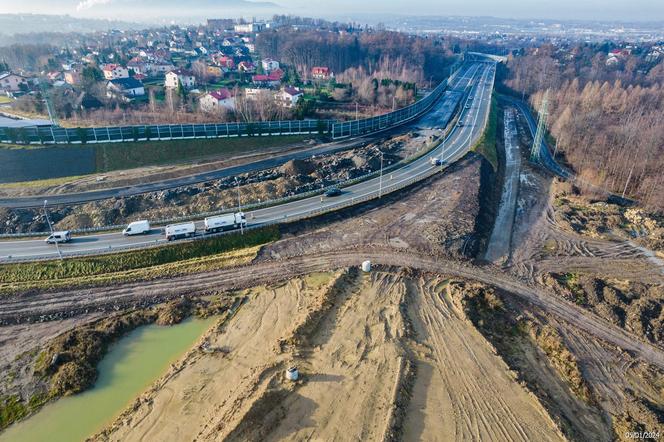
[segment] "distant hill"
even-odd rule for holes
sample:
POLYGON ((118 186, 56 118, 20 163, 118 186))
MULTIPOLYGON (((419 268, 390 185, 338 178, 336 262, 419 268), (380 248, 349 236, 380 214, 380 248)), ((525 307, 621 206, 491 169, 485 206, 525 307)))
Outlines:
POLYGON ((138 29, 145 26, 144 25, 115 20, 94 19, 88 18, 79 18, 66 15, 17 14, 0 14, 0 35, 11 36, 15 34, 50 32, 77 32, 82 33, 117 29, 121 30, 138 29))

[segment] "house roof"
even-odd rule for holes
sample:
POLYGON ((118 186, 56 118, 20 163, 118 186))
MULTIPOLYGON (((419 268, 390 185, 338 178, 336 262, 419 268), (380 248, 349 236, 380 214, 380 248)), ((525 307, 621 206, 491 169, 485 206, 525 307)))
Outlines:
POLYGON ((234 95, 232 93, 229 89, 225 88, 221 88, 221 89, 209 93, 208 95, 212 96, 214 98, 220 101, 223 100, 230 98, 234 95))
POLYGON ((302 91, 294 87, 290 86, 286 86, 285 88, 284 86, 283 92, 291 96, 303 95, 302 94, 304 93, 302 91))
POLYGON ((139 88, 144 86, 142 82, 134 78, 128 77, 130 78, 124 78, 111 80, 108 82, 123 90, 134 89, 139 88))
POLYGON ((173 73, 179 76, 193 76, 193 72, 189 70, 181 68, 179 68, 169 72, 169 73, 173 73))

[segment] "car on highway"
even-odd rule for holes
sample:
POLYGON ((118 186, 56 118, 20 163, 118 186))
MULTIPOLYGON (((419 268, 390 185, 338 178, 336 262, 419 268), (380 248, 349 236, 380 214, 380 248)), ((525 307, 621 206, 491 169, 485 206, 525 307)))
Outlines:
POLYGON ((45 239, 46 244, 66 243, 71 241, 71 231, 58 231, 54 232, 45 239))
POLYGON ((150 232, 151 228, 150 224, 148 220, 141 220, 139 221, 131 222, 122 232, 124 236, 131 236, 135 235, 146 234, 150 232))
POLYGON ((246 227, 247 223, 245 214, 241 211, 236 213, 232 213, 204 218, 205 233, 216 233, 222 231, 241 228, 242 227, 246 227))
POLYGON ((339 196, 343 193, 340 189, 336 187, 333 187, 329 189, 324 193, 325 197, 334 197, 339 196))
POLYGON ((444 160, 440 158, 432 157, 430 160, 431 165, 436 166, 442 166, 447 164, 448 163, 444 160))
POLYGON ((460 120, 457 122, 457 126, 459 127, 463 127, 464 126, 464 122, 460 120))

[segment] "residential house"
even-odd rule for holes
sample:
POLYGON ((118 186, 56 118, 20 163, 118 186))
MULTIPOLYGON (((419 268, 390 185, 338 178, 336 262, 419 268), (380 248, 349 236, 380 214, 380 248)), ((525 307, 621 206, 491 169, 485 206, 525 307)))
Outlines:
POLYGON ((235 63, 233 58, 221 53, 213 55, 213 60, 215 64, 225 70, 226 72, 235 68, 235 63))
POLYGON ((145 89, 142 82, 134 78, 128 77, 130 78, 122 78, 109 80, 106 87, 107 91, 107 96, 110 97, 122 98, 128 101, 129 100, 136 97, 140 97, 145 95, 145 89))
POLYGON ((177 69, 167 73, 165 77, 165 88, 177 88, 180 83, 186 89, 191 89, 195 87, 196 83, 195 77, 191 71, 183 69, 177 69))
POLYGON ((282 70, 278 69, 267 74, 252 75, 252 83, 257 86, 270 87, 276 87, 280 85, 284 74, 282 70))
POLYGON ((200 98, 199 103, 200 109, 205 112, 217 112, 223 109, 230 110, 235 110, 235 98, 232 92, 228 88, 224 88, 211 92, 204 95, 200 98))
POLYGON ((320 80, 327 80, 333 76, 333 75, 328 67, 313 67, 311 72, 312 76, 313 79, 320 80))
POLYGON ((256 68, 254 64, 248 61, 241 61, 238 65, 238 69, 240 72, 251 73, 255 72, 256 68))
POLYGON ((129 74, 128 69, 120 65, 116 64, 107 64, 102 67, 102 71, 105 79, 109 80, 118 79, 128 78, 129 74))
POLYGON ((270 58, 266 58, 261 61, 261 63, 262 67, 265 72, 269 73, 280 68, 280 66, 279 62, 270 58))
POLYGON ((71 69, 73 70, 68 70, 64 72, 64 81, 68 84, 72 85, 76 85, 80 83, 81 81, 81 74, 79 69, 71 69))
POLYGON ((149 75, 150 65, 137 57, 133 59, 127 63, 127 69, 132 71, 136 74, 149 75))
POLYGON ((304 92, 297 88, 289 86, 285 86, 281 91, 276 94, 276 99, 285 107, 289 108, 293 108, 297 103, 304 95, 304 92))
POLYGON ((29 87, 29 82, 28 78, 22 75, 17 74, 9 72, 0 73, 0 90, 2 91, 14 93, 14 92, 27 91, 29 87))
POLYGON ((243 45, 243 43, 242 39, 238 37, 226 37, 222 42, 222 46, 230 47, 243 45))

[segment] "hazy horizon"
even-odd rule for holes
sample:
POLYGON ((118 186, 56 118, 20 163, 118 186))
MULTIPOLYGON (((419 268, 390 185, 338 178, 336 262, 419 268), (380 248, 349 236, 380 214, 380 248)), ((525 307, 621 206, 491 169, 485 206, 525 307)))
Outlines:
POLYGON ((276 13, 332 18, 387 15, 414 16, 485 16, 508 19, 594 20, 623 22, 634 21, 664 21, 664 3, 653 0, 614 0, 610 1, 590 0, 546 0, 534 2, 526 0, 505 0, 498 2, 487 0, 473 0, 461 3, 444 0, 412 0, 405 5, 401 1, 387 0, 360 3, 354 0, 338 0, 333 3, 314 0, 255 0, 190 0, 184 10, 180 2, 171 0, 34 0, 16 6, 7 0, 0 0, 0 13, 23 13, 69 15, 84 18, 107 18, 132 22, 153 22, 165 18, 192 19, 198 17, 235 17, 266 16, 276 13))

